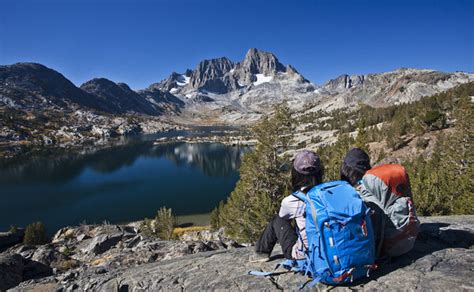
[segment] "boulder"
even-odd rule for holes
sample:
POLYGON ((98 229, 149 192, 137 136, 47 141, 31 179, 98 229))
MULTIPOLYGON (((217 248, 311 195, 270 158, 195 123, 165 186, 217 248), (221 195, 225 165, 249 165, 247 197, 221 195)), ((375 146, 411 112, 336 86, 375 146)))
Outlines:
POLYGON ((20 255, 16 254, 11 255, 7 254, 0 254, 0 291, 4 291, 10 288, 17 286, 23 279, 23 259, 20 255))
POLYGON ((49 265, 57 260, 63 255, 56 250, 55 250, 54 246, 47 244, 49 245, 38 246, 31 257, 31 260, 42 263, 46 265, 49 265))
POLYGON ((110 249, 118 243, 122 238, 123 234, 121 233, 118 233, 114 234, 105 234, 94 237, 91 242, 86 249, 83 250, 84 253, 92 253, 96 255, 103 253, 108 250, 110 249))
POLYGON ((63 228, 62 228, 56 232, 56 233, 53 237, 51 242, 54 243, 58 243, 58 242, 73 238, 75 233, 75 229, 67 227, 63 228))
POLYGON ((88 235, 86 234, 81 234, 77 236, 76 239, 78 242, 88 239, 92 238, 88 235))
POLYGON ((46 277, 53 275, 53 269, 49 266, 43 263, 36 261, 25 259, 23 261, 24 266, 23 273, 23 280, 36 279, 46 277))

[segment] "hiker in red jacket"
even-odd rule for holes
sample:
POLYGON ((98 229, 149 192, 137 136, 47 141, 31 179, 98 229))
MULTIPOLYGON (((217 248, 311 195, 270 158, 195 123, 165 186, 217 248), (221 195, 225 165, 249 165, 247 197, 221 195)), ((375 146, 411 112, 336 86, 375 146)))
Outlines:
MULTIPOLYGON (((264 262, 269 260, 269 257, 277 241, 281 246, 286 259, 304 259, 307 245, 307 240, 305 228, 305 203, 293 195, 289 195, 282 200, 279 213, 274 216, 265 229, 256 244, 255 248, 255 252, 250 259, 251 262, 264 262), (292 219, 295 219, 300 236, 291 224, 292 219)), ((322 183, 323 171, 323 167, 319 156, 315 152, 304 150, 296 154, 291 172, 292 184, 292 192, 300 191, 305 193, 316 185, 322 183)))

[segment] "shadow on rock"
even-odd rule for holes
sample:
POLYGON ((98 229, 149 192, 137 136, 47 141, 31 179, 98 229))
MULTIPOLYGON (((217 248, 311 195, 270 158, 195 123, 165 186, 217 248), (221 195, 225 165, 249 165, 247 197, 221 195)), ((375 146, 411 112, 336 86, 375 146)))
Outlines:
POLYGON ((422 223, 420 227, 420 231, 413 249, 407 254, 382 261, 379 265, 379 269, 375 271, 371 278, 358 283, 359 284, 373 280, 375 280, 396 270, 410 265, 419 259, 438 251, 451 248, 464 248, 468 249, 474 245, 474 234, 470 231, 451 228, 451 224, 443 223, 422 223))

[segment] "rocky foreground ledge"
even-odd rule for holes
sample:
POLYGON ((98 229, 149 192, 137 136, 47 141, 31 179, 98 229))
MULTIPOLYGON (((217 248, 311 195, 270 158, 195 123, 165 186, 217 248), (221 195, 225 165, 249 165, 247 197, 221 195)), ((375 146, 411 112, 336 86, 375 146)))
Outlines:
MULTIPOLYGON (((32 255, 28 255, 21 245, 1 253, 0 261, 0 282, 5 280, 8 270, 10 276, 14 274, 11 270, 16 266, 18 274, 28 270, 28 261, 44 261, 55 257, 51 255, 40 257, 50 245, 67 246, 67 241, 76 244, 73 251, 58 252, 76 262, 76 266, 61 273, 60 266, 54 267, 49 276, 23 281, 11 291, 37 290, 41 291, 64 290, 142 291, 163 289, 170 290, 211 290, 215 289, 230 290, 295 290, 308 278, 291 273, 283 273, 277 276, 265 278, 246 275, 251 270, 272 270, 282 259, 278 249, 270 262, 262 264, 250 264, 247 259, 252 252, 252 247, 240 247, 234 242, 216 239, 217 235, 210 233, 195 234, 180 241, 156 241, 141 238, 139 234, 134 234, 134 229, 115 226, 102 227, 91 230, 99 235, 83 233, 76 237, 77 229, 66 229, 55 238, 56 242, 49 245, 36 248, 32 255), (18 266, 23 261, 22 271, 14 263, 16 259, 18 266)), ((364 289, 432 290, 452 291, 457 290, 474 290, 474 216, 451 216, 449 217, 429 217, 421 218, 422 226, 415 248, 408 254, 382 264, 380 269, 372 274, 370 279, 345 287, 337 287, 336 290, 364 289)), ((332 288, 321 284, 314 289, 325 289, 332 288)))

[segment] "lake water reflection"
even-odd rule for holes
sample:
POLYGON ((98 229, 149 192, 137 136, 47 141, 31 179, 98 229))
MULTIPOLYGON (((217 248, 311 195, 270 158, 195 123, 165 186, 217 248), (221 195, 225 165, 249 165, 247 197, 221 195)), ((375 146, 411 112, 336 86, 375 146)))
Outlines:
POLYGON ((115 223, 137 220, 153 216, 161 206, 171 207, 177 215, 201 214, 209 212, 232 191, 239 176, 238 171, 242 155, 250 149, 243 147, 234 147, 211 143, 191 144, 183 143, 156 145, 151 141, 132 140, 125 144, 81 155, 61 152, 37 156, 20 158, 0 163, 0 230, 6 230, 11 225, 23 226, 37 220, 44 222, 49 232, 53 232, 63 226, 76 225, 82 222, 99 223, 105 220, 115 223))

